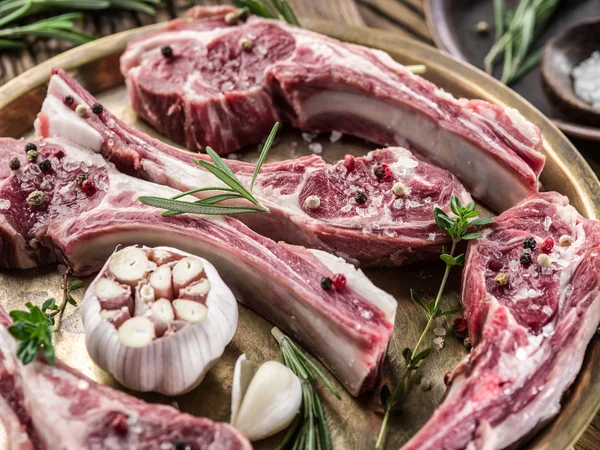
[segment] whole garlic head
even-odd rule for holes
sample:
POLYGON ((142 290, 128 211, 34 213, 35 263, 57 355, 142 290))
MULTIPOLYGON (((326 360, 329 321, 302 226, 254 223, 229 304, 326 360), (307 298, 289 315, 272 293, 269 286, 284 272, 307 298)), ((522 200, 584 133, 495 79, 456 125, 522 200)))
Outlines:
POLYGON ((302 389, 300 380, 293 372, 281 363, 273 361, 265 362, 258 368, 242 354, 237 360, 234 371, 232 394, 232 409, 231 424, 244 434, 251 441, 257 441, 273 435, 288 427, 299 412, 302 401, 302 389))
POLYGON ((113 375, 123 386, 138 391, 153 391, 168 395, 180 395, 196 387, 203 379, 206 373, 222 355, 227 344, 231 341, 237 327, 238 311, 235 297, 221 279, 213 266, 206 260, 172 248, 127 247, 114 253, 86 292, 82 308, 87 350, 96 364, 113 375))

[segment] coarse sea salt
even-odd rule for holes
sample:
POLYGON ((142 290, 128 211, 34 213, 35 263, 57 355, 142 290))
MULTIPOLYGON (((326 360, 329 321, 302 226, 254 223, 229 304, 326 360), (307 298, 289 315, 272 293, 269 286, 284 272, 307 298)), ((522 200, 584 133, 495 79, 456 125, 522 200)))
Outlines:
POLYGON ((308 145, 310 151, 316 154, 321 154, 323 150, 322 144, 318 143, 315 142, 308 145))
POLYGON ((572 72, 574 89, 577 96, 584 102, 589 104, 594 108, 600 110, 600 51, 594 51, 590 57, 579 64, 572 72))
POLYGON ((334 143, 338 141, 342 138, 343 134, 337 131, 332 131, 329 138, 330 142, 334 143))

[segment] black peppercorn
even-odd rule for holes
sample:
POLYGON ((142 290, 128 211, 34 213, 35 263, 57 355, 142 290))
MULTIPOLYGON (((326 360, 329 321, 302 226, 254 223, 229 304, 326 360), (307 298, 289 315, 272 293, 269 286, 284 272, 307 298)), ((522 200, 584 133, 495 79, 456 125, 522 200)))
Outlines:
POLYGON ((98 103, 94 103, 92 107, 92 112, 97 115, 101 114, 102 113, 104 109, 102 105, 98 103))
POLYGON ((20 161, 17 157, 13 157, 13 158, 9 160, 9 166, 11 170, 18 170, 20 167, 21 166, 20 161))
POLYGON ((367 200, 367 197, 365 193, 361 191, 358 191, 355 195, 355 201, 359 204, 365 204, 367 200))
POLYGON ((531 255, 532 254, 526 253, 525 253, 521 255, 520 260, 520 264, 526 266, 526 265, 530 265, 532 260, 531 255))
POLYGON ((187 446, 187 443, 182 439, 178 439, 175 443, 175 450, 186 450, 187 446))
POLYGON ((324 290, 328 290, 331 289, 333 283, 332 282, 331 278, 327 277, 322 277, 321 282, 320 281, 321 286, 324 290))
POLYGON ((377 178, 382 179, 385 175, 385 169, 381 166, 377 166, 374 170, 374 174, 377 178))
POLYGON ((169 58, 173 56, 173 51, 171 46, 167 45, 168 46, 163 46, 161 49, 161 53, 164 57, 169 58))
POLYGON ((51 162, 47 159, 40 162, 39 166, 41 170, 41 171, 46 172, 50 170, 52 166, 51 167, 51 162))
POLYGON ((27 152, 33 150, 37 150, 37 146, 33 143, 27 143, 25 147, 25 152, 27 152))
POLYGON ((68 96, 64 97, 63 101, 66 106, 72 106, 74 102, 74 98, 70 95, 66 95, 68 96))
POLYGON ((534 250, 536 247, 536 242, 534 237, 528 237, 524 240, 523 244, 523 248, 525 249, 529 249, 534 250))

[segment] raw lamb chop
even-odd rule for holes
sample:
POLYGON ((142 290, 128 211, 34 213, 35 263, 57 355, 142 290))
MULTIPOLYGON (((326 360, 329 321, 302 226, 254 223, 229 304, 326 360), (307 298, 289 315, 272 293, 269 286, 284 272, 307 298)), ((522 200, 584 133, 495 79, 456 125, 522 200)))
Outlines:
MULTIPOLYGON (((121 70, 126 79, 132 104, 138 114, 161 132, 190 149, 200 150, 209 145, 221 153, 227 153, 260 141, 268 132, 274 122, 283 119, 301 130, 319 132, 337 131, 364 138, 381 145, 402 145, 407 140, 427 159, 457 175, 474 196, 496 210, 504 210, 538 190, 538 177, 545 163, 540 130, 517 111, 478 100, 460 100, 411 72, 383 52, 342 42, 277 21, 254 17, 230 27, 216 15, 191 21, 173 20, 165 29, 131 41, 121 59, 121 70), (163 47, 171 49, 164 57, 163 47)), ((191 10, 191 17, 205 15, 202 7, 191 10)))
MULTIPOLYGON (((263 166, 255 184, 254 195, 270 210, 270 214, 252 214, 239 217, 253 230, 272 239, 327 251, 364 266, 401 265, 411 261, 435 258, 448 239, 447 235, 440 232, 433 219, 433 209, 435 204, 448 211, 450 196, 455 193, 466 204, 472 199, 457 179, 448 172, 417 160, 407 149, 389 148, 369 153, 366 157, 356 158, 349 156, 332 167, 315 155, 263 166), (362 193, 366 194, 364 199, 357 198, 362 193)), ((99 116, 90 112, 80 118, 73 110, 79 105, 93 106, 97 100, 60 70, 51 79, 47 97, 36 122, 38 133, 45 137, 52 136, 67 138, 83 146, 99 151, 122 171, 184 191, 223 184, 211 174, 192 162, 191 154, 167 145, 131 128, 105 110, 99 116), (69 95, 74 100, 69 106, 64 101, 69 95)), ((227 165, 248 188, 255 165, 226 159, 227 165)), ((198 196, 210 194, 201 191, 198 196)), ((205 154, 197 157, 209 159, 205 154)))
POLYGON ((180 412, 170 406, 149 404, 112 388, 98 384, 57 360, 54 366, 48 364, 41 358, 24 367, 15 356, 17 344, 8 331, 11 321, 0 305, 0 418, 6 429, 11 450, 126 450, 187 448, 191 450, 250 450, 252 446, 243 435, 228 424, 214 422, 205 418, 197 418, 180 412))
POLYGON ((532 196, 497 218, 497 223, 484 233, 484 238, 470 243, 463 274, 463 303, 474 350, 451 374, 449 387, 444 400, 428 423, 401 450, 454 449, 504 449, 530 436, 559 412, 561 397, 574 380, 581 367, 586 347, 596 331, 600 318, 600 225, 579 215, 564 196, 551 192, 532 196))
MULTIPOLYGON (((205 258, 211 262, 239 299, 302 343, 325 363, 350 392, 356 395, 375 386, 395 320, 396 302, 392 296, 375 287, 363 273, 342 260, 324 252, 274 242, 255 233, 234 218, 183 215, 161 218, 159 210, 142 204, 137 200, 140 195, 171 197, 180 191, 134 178, 119 172, 100 155, 65 142, 48 139, 34 142, 38 149, 38 164, 48 159, 45 172, 35 163, 26 164, 0 184, 0 199, 8 204, 1 217, 3 254, 14 255, 25 250, 29 260, 5 259, 2 267, 17 268, 32 267, 42 262, 39 251, 53 252, 78 275, 87 275, 99 270, 117 245, 171 246, 205 258), (342 274, 348 284, 337 283, 335 288, 322 288, 322 278, 342 274)), ((21 145, 17 155, 23 160, 25 142, 2 138, 0 147, 21 145)))

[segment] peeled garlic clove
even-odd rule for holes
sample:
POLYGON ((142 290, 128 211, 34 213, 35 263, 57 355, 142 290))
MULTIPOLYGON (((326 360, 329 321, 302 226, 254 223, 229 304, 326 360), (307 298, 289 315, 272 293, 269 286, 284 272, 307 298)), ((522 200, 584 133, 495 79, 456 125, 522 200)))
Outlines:
POLYGON ((167 265, 162 265, 155 270, 150 276, 150 284, 154 290, 157 298, 173 299, 172 278, 172 273, 171 268, 167 265))
POLYGON ((173 306, 175 313, 175 317, 180 320, 188 322, 196 323, 205 320, 208 314, 208 308, 201 303, 190 300, 176 299, 178 300, 173 301, 173 306))
POLYGON ((203 279, 199 281, 180 290, 179 294, 179 298, 182 299, 192 300, 198 302, 204 302, 210 290, 210 283, 208 279, 203 279))
POLYGON ((122 309, 116 310, 101 310, 100 313, 101 318, 113 324, 117 329, 126 321, 131 318, 130 311, 129 307, 123 307, 122 309))
POLYGON ((175 254, 167 250, 157 249, 151 249, 147 254, 149 260, 155 262, 158 266, 162 266, 174 261, 177 261, 183 258, 183 255, 175 254))
MULTIPOLYGON (((207 261, 176 249, 161 247, 154 249, 145 247, 136 249, 148 255, 159 254, 169 270, 161 269, 163 265, 155 266, 149 255, 147 270, 137 282, 131 314, 132 318, 126 318, 121 323, 118 315, 106 311, 93 286, 102 279, 115 278, 113 258, 120 258, 120 252, 129 252, 130 247, 116 252, 106 264, 85 294, 82 310, 88 352, 96 364, 113 375, 121 384, 130 389, 140 391, 153 391, 168 395, 180 395, 196 387, 222 355, 226 345, 231 341, 237 326, 238 312, 235 297, 221 279, 215 268, 207 261), (153 286, 151 280, 154 272, 159 271, 166 275, 183 259, 190 260, 189 267, 202 267, 199 278, 182 276, 193 284, 205 279, 209 281, 211 288, 202 303, 184 299, 171 300, 159 296, 160 289, 153 286), (156 300, 152 301, 152 292, 156 300)), ((128 279, 122 273, 115 283, 128 279)), ((130 282, 143 271, 138 271, 135 277, 129 277, 130 282)), ((136 256, 135 261, 144 261, 136 256)))
POLYGON ((240 408, 244 396, 257 369, 256 365, 252 361, 248 360, 245 354, 241 354, 236 363, 234 369, 232 389, 231 416, 231 423, 234 424, 237 418, 237 414, 240 408))
POLYGON ((293 421, 299 411, 302 401, 302 391, 300 379, 289 369, 279 362, 269 361, 260 366, 253 376, 245 390, 244 386, 247 382, 246 377, 250 376, 250 371, 244 369, 244 363, 240 364, 239 370, 234 371, 234 391, 242 393, 243 397, 239 406, 234 406, 234 398, 232 395, 232 411, 236 410, 232 417, 232 425, 245 434, 248 439, 252 441, 260 440, 273 435, 288 427, 293 421))
POLYGON ((147 317, 134 317, 124 322, 119 328, 118 331, 119 340, 125 345, 129 347, 144 347, 151 343, 156 336, 154 324, 147 317))
POLYGON ((176 264, 173 268, 173 285, 175 296, 179 296, 180 290, 200 279, 203 275, 204 271, 204 266, 201 260, 197 258, 184 258, 176 263, 176 264))
POLYGON ((128 247, 115 253, 109 260, 109 269, 115 279, 122 283, 135 287, 149 270, 149 261, 145 253, 142 249, 135 247, 128 247))
POLYGON ((107 278, 100 278, 94 284, 94 293, 100 300, 103 309, 109 309, 111 310, 120 309, 124 306, 131 308, 132 306, 131 290, 130 286, 122 285, 114 280, 107 278))

